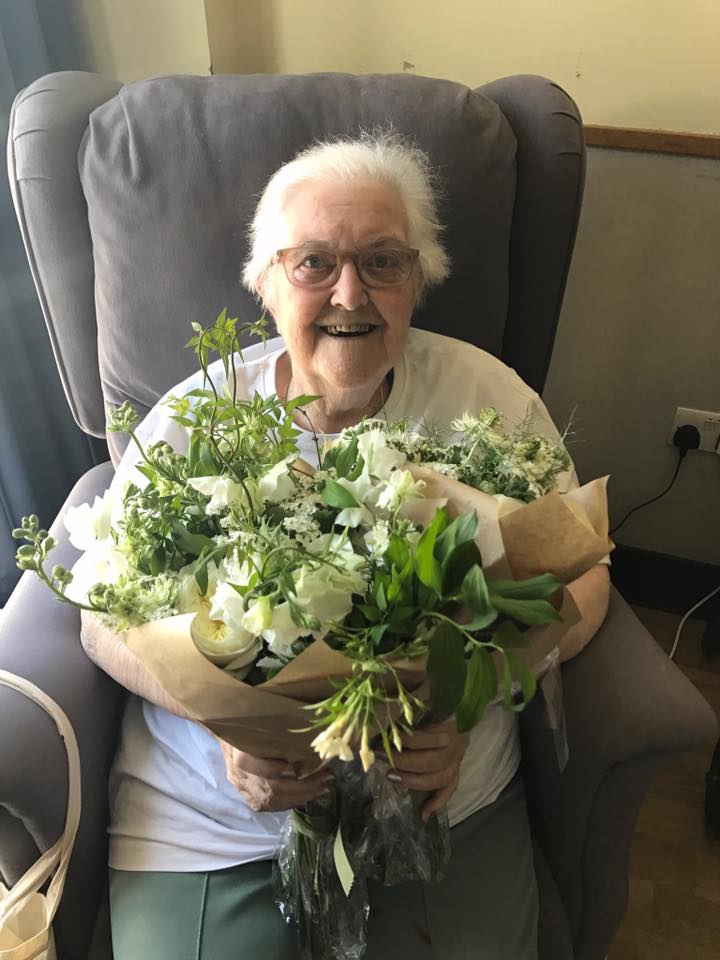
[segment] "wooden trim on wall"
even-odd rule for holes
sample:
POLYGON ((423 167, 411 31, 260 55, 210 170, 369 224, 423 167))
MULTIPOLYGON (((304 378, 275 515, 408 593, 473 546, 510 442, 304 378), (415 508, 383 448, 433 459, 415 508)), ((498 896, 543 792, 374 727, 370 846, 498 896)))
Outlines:
POLYGON ((683 133, 679 132, 593 125, 584 125, 586 145, 604 148, 664 153, 720 159, 720 135, 683 133))

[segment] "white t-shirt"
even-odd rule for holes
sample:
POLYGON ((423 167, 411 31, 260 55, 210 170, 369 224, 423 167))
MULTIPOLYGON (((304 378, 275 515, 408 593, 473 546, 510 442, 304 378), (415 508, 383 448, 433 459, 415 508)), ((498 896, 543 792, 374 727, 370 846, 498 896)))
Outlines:
MULTIPOLYGON (((224 757, 215 738, 195 723, 178 717, 146 701, 131 696, 124 719, 121 740, 110 776, 110 866, 116 869, 146 871, 206 871, 272 858, 286 813, 260 813, 253 811, 226 778, 224 757)), ((421 428, 427 421, 446 425, 453 418, 491 405, 505 414, 507 427, 527 418, 533 431, 555 438, 559 435, 542 401, 515 372, 493 356, 467 343, 411 328, 403 355, 394 370, 394 382, 384 409, 389 420, 407 418, 411 428, 421 428)), ((497 702, 488 707, 480 724, 474 729, 462 764, 460 783, 448 806, 452 826, 496 799, 519 767, 520 753, 516 717, 497 702)), ((285 352, 281 338, 244 350, 244 364, 239 367, 238 396, 274 394, 277 359, 285 352)), ((137 435, 143 444, 164 439, 179 451, 187 449, 187 433, 171 419, 161 400, 138 428, 137 435)), ((132 443, 120 462, 112 486, 122 488, 133 475, 138 452, 132 443)), ((309 462, 318 462, 312 434, 304 432, 298 440, 301 456, 309 462)), ((200 371, 170 391, 178 396, 203 384, 200 371)), ((561 479, 560 490, 578 485, 573 470, 561 479)), ((222 368, 218 362, 210 369, 214 383, 222 383, 222 368)))

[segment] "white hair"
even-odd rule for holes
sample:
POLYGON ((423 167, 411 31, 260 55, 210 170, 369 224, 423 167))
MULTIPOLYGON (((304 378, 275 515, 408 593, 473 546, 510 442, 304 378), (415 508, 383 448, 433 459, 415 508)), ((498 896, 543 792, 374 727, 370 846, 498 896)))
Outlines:
POLYGON ((392 133, 364 134, 358 139, 343 139, 315 144, 278 169, 268 182, 258 204, 250 229, 250 255, 243 268, 243 283, 252 292, 256 292, 278 249, 278 227, 288 193, 301 184, 334 181, 370 181, 388 186, 396 191, 399 196, 407 218, 407 241, 409 246, 419 250, 419 266, 415 275, 416 295, 418 302, 427 289, 442 282, 449 273, 450 259, 439 239, 443 228, 438 219, 436 194, 432 180, 429 159, 421 149, 392 133))

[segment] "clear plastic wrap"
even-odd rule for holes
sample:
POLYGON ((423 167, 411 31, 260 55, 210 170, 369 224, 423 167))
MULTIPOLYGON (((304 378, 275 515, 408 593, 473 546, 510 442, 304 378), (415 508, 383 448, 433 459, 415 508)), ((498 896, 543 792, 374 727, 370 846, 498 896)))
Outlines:
POLYGON ((425 826, 418 813, 426 796, 409 792, 404 787, 387 779, 388 763, 378 760, 365 774, 359 761, 335 763, 336 785, 331 793, 291 813, 284 826, 274 870, 274 898, 284 920, 297 929, 300 960, 361 960, 366 950, 366 926, 369 915, 368 880, 389 886, 413 880, 436 882, 444 877, 450 853, 450 839, 447 813, 444 809, 425 826))

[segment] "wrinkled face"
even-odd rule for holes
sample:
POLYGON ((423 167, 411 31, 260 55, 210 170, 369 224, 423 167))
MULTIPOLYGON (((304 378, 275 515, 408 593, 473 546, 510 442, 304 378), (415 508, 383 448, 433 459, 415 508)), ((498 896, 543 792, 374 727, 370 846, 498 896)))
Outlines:
MULTIPOLYGON (((333 286, 319 289, 296 286, 289 281, 281 263, 273 264, 259 290, 286 344, 294 376, 300 375, 326 394, 376 388, 402 354, 416 297, 412 277, 398 286, 368 289, 361 281, 352 260, 345 260, 333 286)), ((374 182, 360 183, 333 182, 298 186, 285 201, 283 221, 278 234, 278 249, 310 244, 350 253, 376 245, 406 245, 406 218, 399 196, 390 188, 374 182)))

